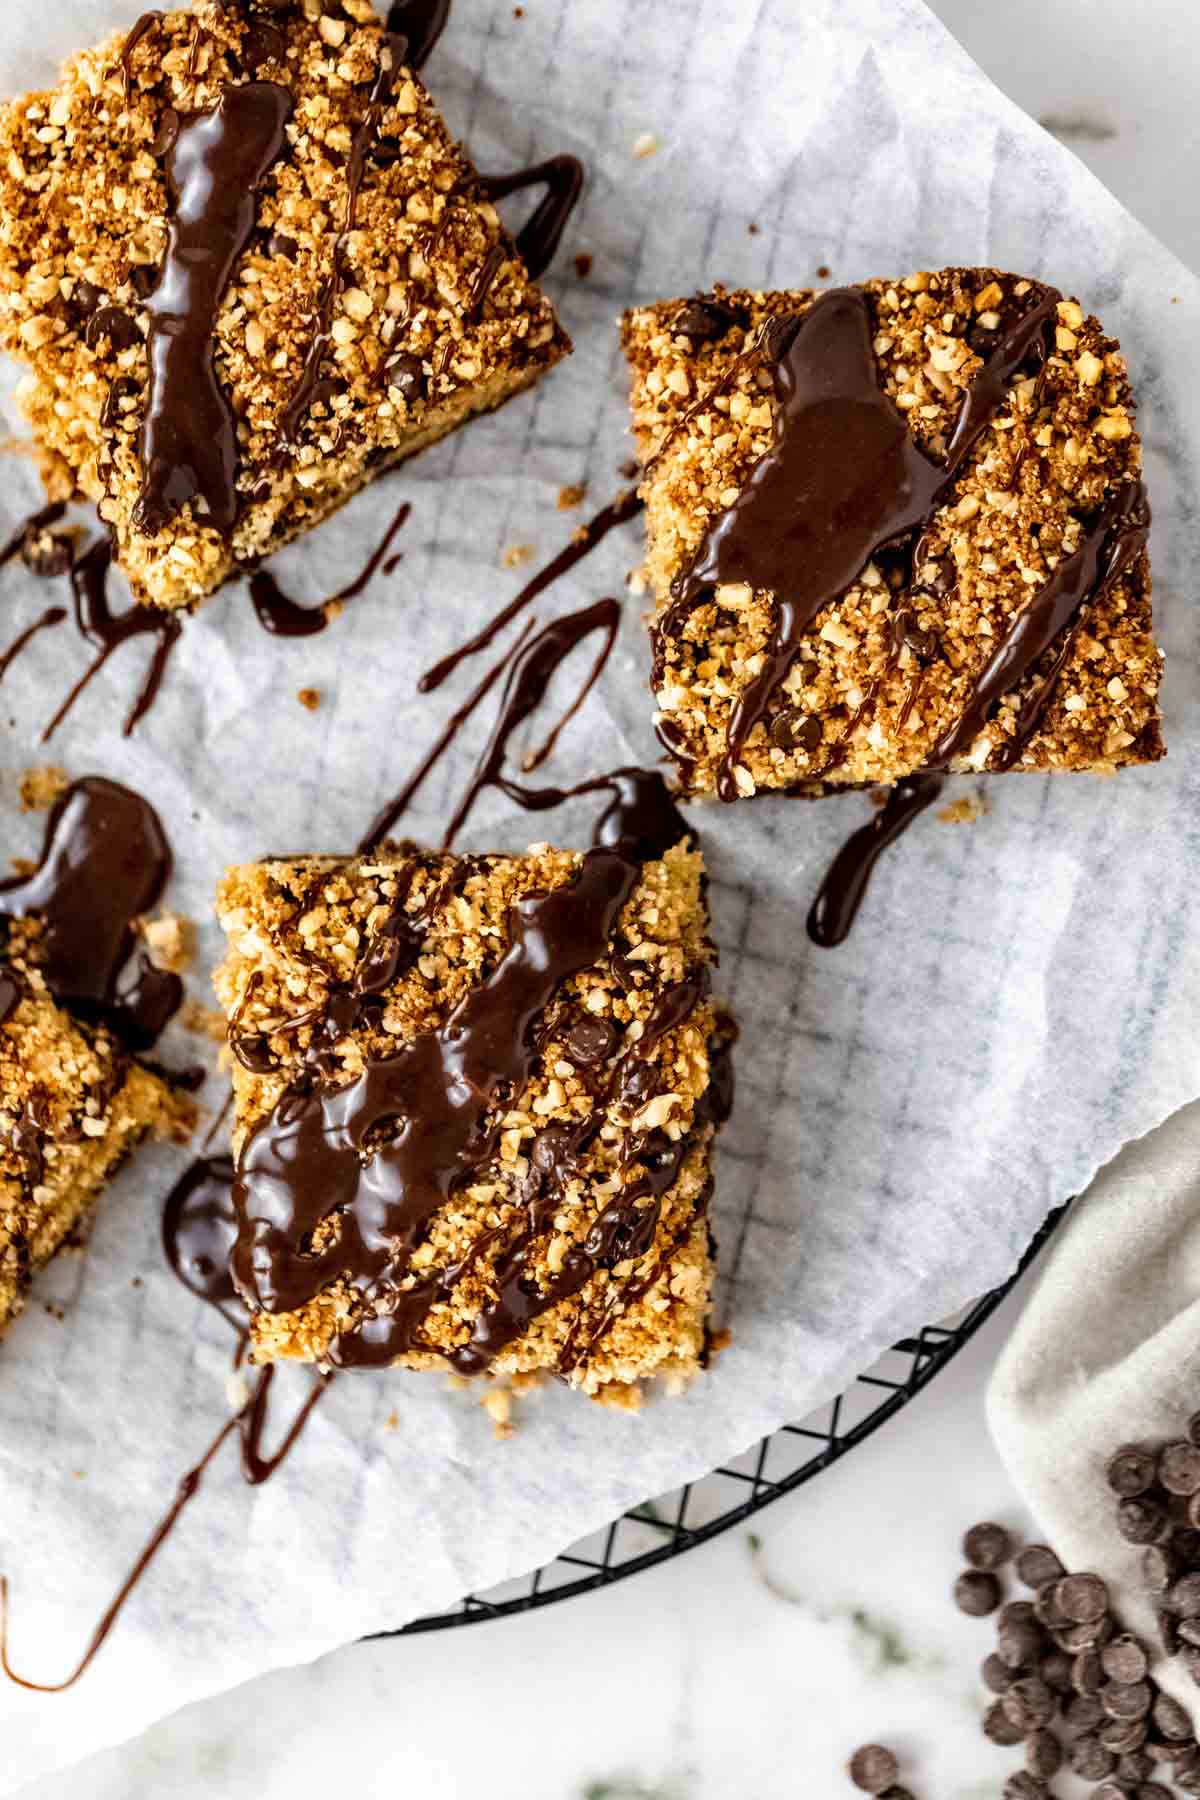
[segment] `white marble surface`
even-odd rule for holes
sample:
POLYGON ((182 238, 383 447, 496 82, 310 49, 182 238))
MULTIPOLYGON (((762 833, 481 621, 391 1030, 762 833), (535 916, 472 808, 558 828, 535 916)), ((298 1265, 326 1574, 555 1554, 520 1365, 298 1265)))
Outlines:
MULTIPOLYGON (((961 1528, 982 1515, 1025 1524, 984 1429, 981 1400, 988 1370, 1021 1301, 1019 1291, 949 1370, 890 1426, 803 1490, 708 1548, 606 1591, 522 1618, 429 1637, 349 1648, 309 1668, 281 1672, 164 1722, 140 1740, 24 1790, 25 1800, 210 1800, 303 1800, 326 1792, 526 1800, 825 1800, 852 1793, 841 1771, 848 1750, 867 1736, 889 1740, 905 1757, 905 1777, 923 1800, 971 1800, 997 1794, 1013 1759, 980 1740, 975 1666, 988 1632, 957 1615, 947 1599, 961 1528)), ((1194 187, 1200 160, 1200 8, 1184 0, 937 0, 934 7, 1002 88, 1061 135, 1153 230, 1193 267, 1200 267, 1200 215, 1194 187)))

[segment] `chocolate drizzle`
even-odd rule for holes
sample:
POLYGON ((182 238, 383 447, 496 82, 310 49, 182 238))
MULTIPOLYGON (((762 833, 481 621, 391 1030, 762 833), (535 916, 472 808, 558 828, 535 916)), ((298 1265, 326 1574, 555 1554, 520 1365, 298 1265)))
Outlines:
POLYGON ((833 947, 844 942, 856 918, 877 860, 940 795, 944 779, 936 773, 926 772, 902 778, 890 792, 885 804, 868 823, 854 832, 836 855, 811 906, 806 923, 809 938, 821 947, 833 947))
POLYGON ((134 947, 133 921, 157 904, 171 869, 171 853, 156 812, 139 794, 101 777, 88 777, 74 784, 55 805, 48 818, 41 860, 34 874, 0 883, 0 917, 38 916, 44 927, 39 943, 45 980, 55 999, 79 1013, 109 1023, 133 1048, 147 1048, 183 997, 178 976, 142 969, 132 991, 120 992, 118 983, 134 947))
POLYGON ((106 539, 99 539, 75 561, 71 574, 75 626, 85 641, 97 647, 99 653, 72 688, 42 734, 42 742, 48 742, 88 685, 120 645, 137 636, 151 636, 155 641, 155 649, 141 687, 123 725, 123 735, 128 736, 151 707, 160 690, 171 653, 183 629, 178 615, 159 608, 131 605, 124 614, 114 615, 109 604, 107 583, 112 561, 112 548, 106 539))
POLYGON ((846 591, 876 552, 912 537, 926 522, 1004 397, 1007 381, 1038 343, 1053 317, 1058 294, 1046 294, 1005 334, 965 398, 944 464, 935 462, 918 445, 892 401, 878 385, 869 308, 861 291, 845 288, 824 294, 797 320, 775 322, 773 377, 777 402, 774 445, 759 461, 738 498, 710 527, 691 567, 676 583, 676 598, 658 627, 662 637, 678 634, 690 613, 724 583, 744 583, 775 595, 776 618, 762 667, 735 703, 717 786, 722 800, 737 798, 735 770, 747 742, 786 677, 804 637, 821 611, 846 591))
POLYGON ((43 630, 54 627, 65 621, 68 615, 63 607, 51 606, 19 634, 0 654, 0 681, 32 640, 43 630))
POLYGON ((135 22, 126 37, 119 61, 124 97, 129 99, 132 77, 131 59, 134 51, 146 36, 162 23, 163 13, 159 10, 151 10, 142 14, 135 22))
POLYGON ((282 454, 297 448, 300 430, 309 411, 321 396, 321 370, 330 344, 337 303, 348 277, 345 264, 346 242, 356 225, 358 208, 369 153, 378 136, 383 113, 390 100, 402 59, 402 45, 389 35, 382 44, 379 65, 364 117, 354 134, 348 158, 345 208, 341 230, 333 248, 333 267, 317 306, 314 334, 297 387, 281 414, 278 430, 278 448, 282 454))
POLYGON ((643 509, 643 502, 632 488, 604 508, 575 534, 571 542, 526 584, 515 597, 477 634, 438 662, 423 675, 418 685, 421 693, 434 692, 464 661, 486 649, 505 628, 555 582, 582 561, 615 527, 632 519, 643 509))
MULTIPOLYGON (((287 637, 305 637, 321 632, 334 616, 330 609, 343 605, 360 596, 379 570, 395 538, 411 515, 411 505, 406 502, 399 507, 379 545, 374 549, 360 573, 346 586, 323 603, 307 606, 294 601, 283 592, 269 571, 256 571, 250 578, 249 593, 259 623, 272 635, 287 637)), ((400 559, 395 556, 389 562, 384 572, 390 574, 400 559)))
POLYGON ((421 70, 446 29, 451 9, 451 0, 393 0, 387 16, 387 32, 406 41, 400 59, 415 71, 421 70))
MULTIPOLYGON (((558 247, 567 223, 579 200, 584 182, 583 164, 573 155, 560 154, 523 170, 503 175, 480 175, 479 190, 486 199, 499 200, 533 186, 546 185, 547 191, 528 221, 518 233, 514 242, 530 277, 535 280, 545 273, 558 247)), ((480 305, 490 283, 484 284, 475 304, 480 305)))
POLYGON ((133 513, 135 527, 155 536, 186 504, 203 502, 202 517, 227 536, 238 518, 236 421, 215 369, 214 337, 217 314, 237 262, 254 232, 257 189, 282 149, 294 102, 288 90, 274 83, 254 83, 228 88, 214 109, 180 119, 166 156, 166 172, 174 209, 166 257, 158 285, 146 301, 150 319, 150 390, 142 437, 143 490, 133 513))
POLYGON ((45 531, 64 517, 66 510, 64 503, 57 502, 49 504, 37 511, 18 526, 11 537, 0 549, 0 569, 20 556, 33 573, 30 558, 30 549, 45 531))
MULTIPOLYGON (((931 753, 930 766, 940 769, 974 742, 996 702, 1018 685, 1055 641, 1076 619, 1086 603, 1099 601, 1132 566, 1145 547, 1150 524, 1149 502, 1140 480, 1125 483, 1086 532, 1081 548, 1064 560, 1013 621, 975 683, 959 720, 943 735, 931 753)), ((1015 734, 996 753, 990 766, 1003 771, 1016 762, 1037 728, 1052 695, 1055 682, 1071 646, 1068 641, 1049 676, 1019 714, 1015 734)))

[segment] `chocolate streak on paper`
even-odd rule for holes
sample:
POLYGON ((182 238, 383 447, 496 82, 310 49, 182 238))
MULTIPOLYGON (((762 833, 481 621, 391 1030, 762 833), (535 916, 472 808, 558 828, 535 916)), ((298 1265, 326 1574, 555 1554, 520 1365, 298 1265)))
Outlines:
POLYGON ((228 88, 214 109, 180 118, 166 155, 166 174, 174 209, 165 261, 159 283, 148 299, 150 387, 141 445, 144 485, 132 518, 137 530, 155 536, 186 504, 197 503, 197 517, 228 536, 238 517, 237 473, 239 460, 235 417, 218 379, 214 357, 216 316, 237 262, 250 240, 256 221, 256 190, 280 154, 293 108, 291 92, 275 83, 254 83, 228 88))
POLYGON ((122 728, 128 737, 151 707, 160 690, 171 653, 182 631, 181 619, 173 612, 132 604, 124 614, 114 615, 109 604, 107 586, 113 553, 107 539, 98 540, 78 558, 71 571, 75 626, 84 640, 97 647, 100 652, 78 680, 40 736, 47 743, 91 681, 119 646, 131 638, 146 635, 155 639, 155 649, 141 687, 122 728))
POLYGON ((434 692, 464 661, 486 649, 505 628, 555 582, 582 561, 615 527, 632 519, 643 509, 643 503, 636 491, 631 489, 623 493, 576 532, 571 542, 526 584, 515 597, 479 632, 428 670, 418 684, 419 692, 434 692))
POLYGON ((750 682, 734 706, 717 787, 721 798, 731 802, 738 794, 735 772, 748 739, 791 669, 803 638, 821 611, 849 588, 875 553, 914 535, 928 520, 1005 395, 1007 380, 1044 335, 1060 296, 1047 292, 1009 329, 966 396, 944 465, 935 462, 917 445, 898 409, 878 384, 868 304, 859 290, 841 289, 823 295, 798 319, 777 322, 776 344, 791 336, 772 367, 777 402, 774 444, 756 466, 737 500, 712 523, 690 569, 676 583, 676 598, 659 625, 659 636, 677 635, 692 612, 722 584, 743 583, 775 595, 776 620, 761 672, 750 682))
MULTIPOLYGON (((488 200, 499 200, 533 186, 546 185, 547 192, 515 239, 516 248, 525 263, 529 276, 536 281, 546 271, 556 252, 566 225, 580 198, 584 179, 583 164, 573 155, 559 154, 524 170, 502 175, 479 175, 479 191, 488 200)), ((477 306, 482 304, 482 292, 476 299, 477 306)))
POLYGON ((855 831, 838 852, 822 882, 808 914, 806 926, 809 939, 822 947, 833 947, 843 942, 851 929, 878 858, 941 793, 944 779, 936 773, 920 773, 901 779, 891 791, 883 808, 865 825, 855 831))
POLYGON ((43 630, 54 627, 64 622, 68 616, 64 607, 52 606, 47 609, 15 638, 0 655, 0 681, 32 640, 43 630))
MULTIPOLYGON (((269 634, 285 637, 305 637, 321 632, 335 615, 330 609, 345 604, 361 595, 379 570, 395 538, 411 515, 411 505, 406 502, 399 507, 379 545, 373 550, 361 572, 345 587, 322 603, 306 606, 293 600, 282 591, 273 575, 267 570, 256 571, 250 578, 249 593, 258 621, 269 634)), ((391 573, 400 559, 396 556, 389 561, 384 573, 391 573)))
POLYGON ((46 984, 56 1001, 81 1014, 103 1021, 135 1049, 147 1048, 183 997, 179 977, 159 970, 140 971, 138 999, 122 994, 117 984, 134 948, 133 922, 158 904, 173 862, 158 814, 140 794, 95 775, 73 784, 49 813, 40 863, 34 874, 0 883, 0 917, 38 916, 44 926, 39 945, 46 984))

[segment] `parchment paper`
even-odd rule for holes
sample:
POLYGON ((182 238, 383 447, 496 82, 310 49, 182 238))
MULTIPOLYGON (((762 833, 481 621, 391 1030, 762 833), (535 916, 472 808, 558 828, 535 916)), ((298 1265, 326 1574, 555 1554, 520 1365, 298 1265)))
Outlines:
MULTIPOLYGON (((422 458, 283 560, 294 591, 315 601, 341 585, 404 496, 414 503, 402 568, 319 639, 284 645, 263 637, 239 592, 224 594, 188 626, 162 701, 130 742, 117 733, 144 644, 116 655, 52 747, 57 761, 131 781, 160 807, 179 857, 170 902, 202 920, 221 866, 267 852, 350 847, 479 671, 471 667, 436 704, 416 699, 415 675, 520 584, 499 558, 515 542, 552 554, 578 519, 555 508, 559 485, 587 478, 596 505, 610 497, 629 445, 614 317, 620 306, 712 283, 805 284, 824 263, 839 281, 951 262, 997 262, 1076 291, 1124 341, 1140 390, 1152 496, 1158 613, 1167 654, 1168 764, 1114 781, 1019 776, 991 785, 989 813, 970 828, 926 819, 886 861, 850 943, 833 953, 808 946, 802 920, 820 870, 869 805, 862 795, 812 806, 777 799, 703 812, 725 991, 741 1016, 740 1100, 720 1154, 717 1218, 736 1345, 687 1396, 628 1418, 556 1390, 521 1405, 517 1436, 499 1444, 475 1398, 420 1375, 344 1378, 275 1482, 248 1491, 227 1454, 84 1684, 58 1700, 0 1687, 0 1789, 124 1736, 189 1699, 420 1614, 536 1564, 636 1501, 690 1478, 831 1393, 886 1344, 1004 1277, 1050 1205, 1081 1189, 1117 1149, 1199 1094, 1195 572, 1200 298, 1195 283, 1076 162, 995 91, 915 0, 532 0, 519 22, 507 0, 462 0, 427 79, 484 167, 506 167, 567 147, 587 157, 593 181, 551 281, 578 352, 543 388, 422 458), (315 716, 295 702, 302 685, 326 695, 315 716), (648 131, 662 148, 642 161, 631 148, 648 131), (570 273, 583 250, 595 257, 588 281, 570 273)), ((71 1667, 100 1609, 223 1411, 228 1335, 166 1272, 158 1247, 159 1203, 181 1157, 142 1155, 105 1203, 88 1256, 64 1261, 38 1295, 67 1300, 61 1324, 35 1304, 0 1351, 0 1564, 13 1580, 12 1654, 23 1670, 51 1681, 71 1667)), ((631 602, 618 654, 559 757, 564 778, 654 756, 639 603, 631 602)), ((12 92, 50 78, 56 57, 138 11, 136 0, 65 0, 5 11, 0 84, 12 92)), ((4 683, 11 853, 33 844, 15 822, 15 777, 85 652, 65 631, 46 635, 4 683)), ((642 551, 631 525, 550 598, 555 610, 616 590, 642 551)), ((468 846, 520 846, 543 833, 584 842, 584 821, 508 818, 500 806, 477 814, 468 846)), ((433 780, 409 829, 435 837, 478 735, 433 780)), ((18 567, 0 575, 0 607, 14 634, 48 599, 18 567)), ((37 496, 23 463, 5 469, 3 511, 16 519, 37 496)))

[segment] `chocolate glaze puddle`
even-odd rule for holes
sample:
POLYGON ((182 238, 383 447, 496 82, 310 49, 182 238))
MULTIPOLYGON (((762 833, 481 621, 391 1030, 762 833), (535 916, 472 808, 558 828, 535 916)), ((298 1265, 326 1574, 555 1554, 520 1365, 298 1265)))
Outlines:
POLYGON ((505 628, 539 596, 586 557, 617 526, 635 517, 644 508, 636 490, 628 490, 603 509, 574 535, 572 541, 526 584, 515 597, 482 630, 430 668, 422 677, 418 685, 421 693, 434 692, 466 660, 486 649, 505 628))
POLYGON ((163 1249, 170 1267, 181 1284, 221 1312, 239 1333, 245 1330, 246 1316, 236 1294, 227 1264, 238 1231, 232 1202, 233 1158, 222 1155, 193 1162, 176 1184, 165 1202, 162 1224, 163 1249))
POLYGON ((451 0, 393 0, 387 16, 387 32, 406 41, 399 59, 415 71, 421 71, 446 29, 451 11, 451 0))
MULTIPOLYGON (((411 505, 405 501, 398 509, 383 538, 372 552, 360 573, 346 586, 323 603, 307 606, 293 600, 282 591, 274 577, 266 570, 257 571, 250 577, 249 594, 259 623, 272 635, 287 637, 302 637, 318 634, 331 620, 330 608, 348 603, 362 594, 379 571, 395 538, 411 515, 411 505)), ((397 555, 388 561, 384 573, 392 573, 400 559, 397 555)))
MULTIPOLYGON (((480 175, 479 182, 480 194, 491 200, 499 200, 533 186, 546 185, 547 192, 514 240, 531 279, 537 280, 548 268, 582 192, 585 172, 582 163, 573 155, 559 154, 523 170, 501 175, 480 175)), ((476 306, 481 306, 489 281, 475 299, 476 306)))
POLYGON ((203 517, 225 535, 231 532, 238 516, 236 421, 217 375, 214 352, 215 319, 238 260, 256 225, 256 190, 280 154, 294 101, 288 90, 271 82, 229 87, 214 109, 180 119, 166 156, 167 179, 174 208, 167 252, 159 283, 146 302, 150 317, 150 389, 142 437, 143 489, 134 512, 135 527, 155 536, 189 502, 204 502, 203 517))
POLYGON ((823 295, 797 320, 775 322, 773 376, 777 401, 774 445, 758 462, 740 496, 710 527, 691 567, 676 583, 676 598, 659 625, 660 635, 677 635, 690 615, 722 583, 744 583, 775 595, 776 619, 762 668, 734 705, 717 791, 727 802, 738 797, 734 773, 746 743, 792 666, 804 637, 821 611, 847 590, 876 552, 913 536, 924 525, 1005 396, 1007 380, 1033 349, 1053 318, 1058 294, 1046 294, 1006 333, 965 398, 944 465, 934 462, 917 444, 890 398, 879 388, 867 301, 859 290, 839 289, 823 295))
POLYGON ((79 557, 71 570, 74 622, 83 640, 97 647, 100 652, 80 677, 41 734, 41 742, 48 742, 89 684, 119 646, 137 635, 155 639, 155 649, 141 687, 121 729, 128 737, 158 697, 171 653, 182 631, 181 619, 173 612, 133 604, 121 615, 111 613, 107 585, 113 554, 108 540, 98 540, 79 557))
POLYGON ((337 302, 348 278, 345 263, 346 240, 355 228, 359 202, 369 153, 378 136, 383 113, 389 101, 403 60, 403 44, 389 35, 381 46, 380 61, 363 120, 355 132, 348 157, 345 210, 341 230, 333 248, 333 267, 318 304, 313 338, 296 390, 280 416, 277 447, 282 455, 296 448, 302 423, 320 395, 321 371, 330 344, 337 302))
POLYGON ((134 947, 133 921, 158 903, 172 866, 171 852, 156 812, 138 793, 95 775, 76 782, 56 804, 48 817, 41 860, 34 874, 0 883, 0 917, 37 916, 43 921, 44 978, 56 1000, 82 1014, 103 1020, 136 1049, 146 1047, 183 999, 179 977, 155 970, 153 982, 142 970, 142 997, 120 993, 118 983, 134 947))
POLYGON ((51 606, 18 635, 0 654, 0 681, 32 640, 43 631, 63 623, 68 615, 63 607, 51 606))

